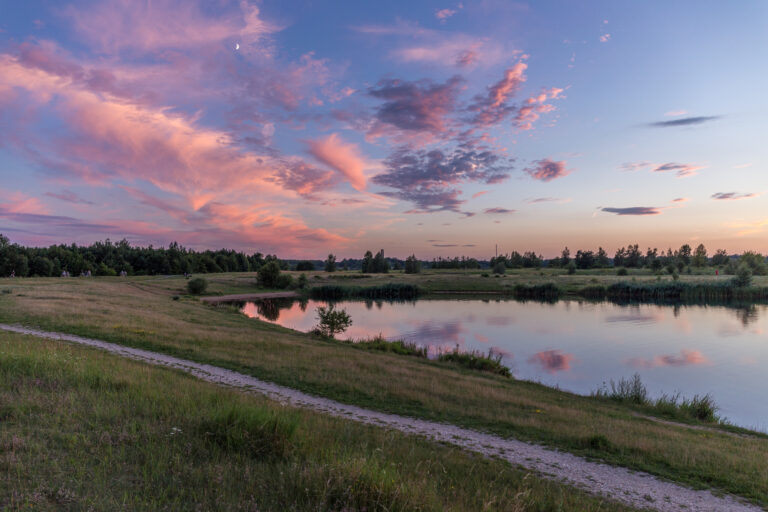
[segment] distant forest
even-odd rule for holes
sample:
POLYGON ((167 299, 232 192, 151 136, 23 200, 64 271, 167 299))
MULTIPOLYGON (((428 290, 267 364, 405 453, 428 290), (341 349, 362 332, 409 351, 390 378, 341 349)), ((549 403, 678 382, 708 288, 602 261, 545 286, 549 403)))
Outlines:
MULTIPOLYGON (((0 276, 59 276, 66 272, 73 276, 89 273, 93 275, 114 276, 124 272, 130 275, 159 275, 193 273, 240 272, 257 271, 266 263, 276 261, 282 270, 300 270, 304 271, 329 269, 328 260, 281 260, 276 255, 248 254, 228 249, 196 251, 184 247, 173 241, 168 247, 146 247, 132 246, 126 239, 113 244, 109 239, 86 246, 70 245, 54 245, 46 248, 26 247, 11 242, 7 237, 0 234, 0 276)), ((374 255, 369 251, 360 259, 347 258, 337 262, 332 254, 333 270, 355 270, 375 273, 403 269, 407 272, 418 272, 421 268, 444 269, 533 268, 552 268, 585 269, 618 267, 625 268, 648 268, 655 271, 681 272, 692 267, 716 266, 731 274, 738 263, 747 263, 756 275, 768 275, 768 264, 765 257, 755 252, 746 252, 740 256, 727 254, 725 250, 718 250, 710 256, 702 243, 693 250, 687 243, 676 250, 661 251, 649 248, 643 253, 637 244, 620 248, 611 258, 601 247, 597 251, 578 250, 573 256, 567 246, 562 252, 561 256, 547 260, 533 252, 503 254, 486 260, 465 257, 437 258, 431 260, 418 260, 413 255, 405 260, 385 257, 382 250, 374 255)))

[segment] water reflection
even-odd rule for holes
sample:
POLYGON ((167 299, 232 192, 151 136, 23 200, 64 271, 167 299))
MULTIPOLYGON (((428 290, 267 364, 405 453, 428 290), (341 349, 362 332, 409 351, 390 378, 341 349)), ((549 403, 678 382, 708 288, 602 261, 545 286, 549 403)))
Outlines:
MULTIPOLYGON (((352 316, 353 324, 344 336, 354 340, 379 335, 389 339, 403 339, 425 346, 432 355, 458 346, 463 350, 476 350, 501 356, 505 365, 513 366, 515 378, 535 380, 586 395, 610 379, 617 380, 639 371, 651 394, 679 392, 685 396, 712 393, 727 418, 744 426, 768 428, 768 401, 754 399, 755 391, 768 388, 768 347, 763 334, 768 331, 768 307, 764 305, 737 306, 630 304, 598 303, 586 301, 564 301, 553 303, 484 300, 426 300, 404 303, 382 301, 350 302, 339 304, 352 316)), ((242 308, 245 314, 307 332, 317 323, 316 309, 326 302, 280 299, 247 304, 242 308)))
POLYGON ((543 368, 547 373, 554 374, 558 372, 570 370, 571 364, 575 358, 574 354, 561 353, 561 350, 546 350, 537 353, 531 356, 528 361, 533 364, 537 364, 543 368))
POLYGON ((664 366, 681 366, 703 364, 710 364, 710 362, 700 351, 683 349, 679 354, 663 355, 657 356, 652 359, 632 358, 627 360, 627 364, 635 368, 654 368, 664 366))

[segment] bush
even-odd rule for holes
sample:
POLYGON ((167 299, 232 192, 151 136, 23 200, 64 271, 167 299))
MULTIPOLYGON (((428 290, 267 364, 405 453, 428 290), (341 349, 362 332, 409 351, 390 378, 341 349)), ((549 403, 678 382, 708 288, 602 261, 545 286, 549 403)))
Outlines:
POLYGON ((297 280, 297 287, 301 289, 303 289, 307 287, 308 281, 306 274, 300 274, 297 280))
POLYGON ((277 279, 275 283, 274 288, 285 289, 290 288, 293 284, 293 277, 288 274, 280 274, 277 279))
POLYGON ((263 287, 270 288, 276 288, 277 286, 280 275, 280 265, 275 261, 271 261, 261 266, 263 267, 258 270, 257 277, 258 284, 263 287))
POLYGON ((572 275, 576 273, 576 265, 574 261, 570 261, 567 266, 567 273, 570 275, 572 275))
POLYGON ((751 267, 745 263, 741 263, 738 267, 736 271, 736 276, 732 279, 733 285, 740 287, 746 287, 751 285, 753 273, 751 267))
POLYGON ((327 307, 318 307, 316 311, 319 322, 315 329, 325 336, 332 338, 338 333, 344 332, 352 323, 351 316, 344 310, 336 310, 332 303, 327 307))
POLYGON ((421 358, 426 358, 428 354, 427 348, 420 346, 415 343, 398 340, 391 341, 387 340, 380 334, 378 336, 353 342, 355 346, 366 349, 393 353, 395 354, 413 356, 421 358))
POLYGON ((617 270, 617 275, 622 276, 624 276, 628 275, 628 272, 626 268, 622 267, 617 270))
POLYGON ((190 294, 194 295, 198 295, 203 293, 206 291, 208 284, 207 280, 202 278, 196 278, 187 282, 187 289, 190 294))
POLYGON ((500 262, 495 263, 493 267, 493 273, 499 275, 504 275, 506 272, 506 267, 505 263, 500 261, 500 262))
POLYGON ((642 383, 639 373, 635 373, 631 379, 621 378, 617 383, 612 380, 610 382, 610 392, 604 384, 603 388, 594 393, 596 397, 607 398, 623 403, 630 403, 638 405, 644 405, 648 404, 648 398, 646 386, 642 383))

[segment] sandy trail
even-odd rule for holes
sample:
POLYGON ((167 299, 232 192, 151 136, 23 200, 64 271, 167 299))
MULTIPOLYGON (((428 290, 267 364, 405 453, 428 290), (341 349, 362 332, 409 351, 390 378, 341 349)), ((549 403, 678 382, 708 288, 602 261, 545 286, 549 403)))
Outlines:
POLYGON ((650 475, 583 459, 574 455, 530 443, 500 437, 456 426, 374 411, 311 395, 223 368, 194 362, 162 354, 73 335, 42 331, 20 326, 0 324, 0 329, 36 337, 70 342, 97 348, 125 357, 151 364, 179 369, 206 381, 264 395, 276 401, 293 406, 301 407, 363 423, 397 430, 409 434, 424 436, 430 440, 447 443, 487 456, 497 457, 538 473, 543 477, 563 482, 631 506, 667 512, 690 511, 759 511, 764 509, 730 496, 716 496, 707 490, 695 490, 656 478, 650 475))

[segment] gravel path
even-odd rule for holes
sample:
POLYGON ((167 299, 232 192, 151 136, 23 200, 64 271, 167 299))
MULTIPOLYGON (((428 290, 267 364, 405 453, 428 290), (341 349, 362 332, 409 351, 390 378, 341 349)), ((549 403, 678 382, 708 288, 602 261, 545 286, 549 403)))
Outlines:
POLYGON ((265 395, 271 399, 293 406, 301 407, 367 424, 384 427, 446 443, 488 456, 497 457, 535 472, 546 478, 557 480, 638 508, 647 508, 665 512, 692 511, 759 511, 763 509, 728 496, 717 497, 708 491, 694 490, 641 473, 600 463, 588 461, 574 455, 517 440, 504 438, 452 425, 422 420, 369 410, 306 394, 302 392, 219 367, 194 362, 166 355, 72 335, 41 331, 20 326, 0 324, 0 329, 37 337, 64 341, 90 346, 146 363, 179 369, 206 381, 265 395))

